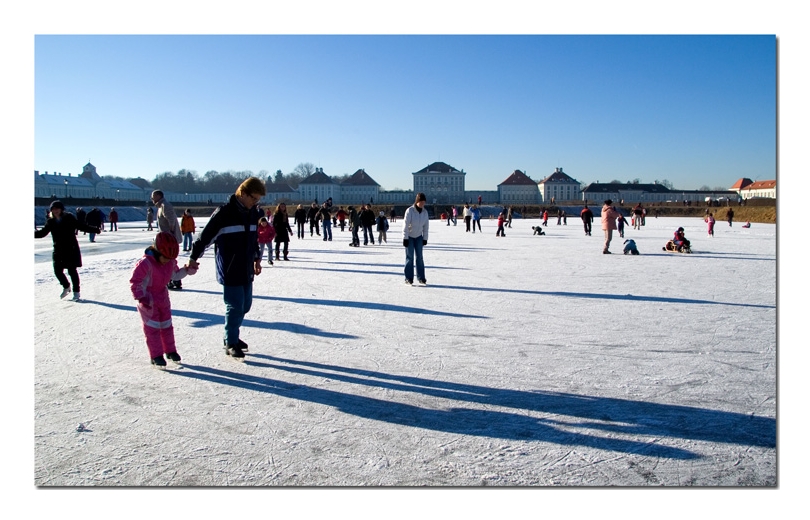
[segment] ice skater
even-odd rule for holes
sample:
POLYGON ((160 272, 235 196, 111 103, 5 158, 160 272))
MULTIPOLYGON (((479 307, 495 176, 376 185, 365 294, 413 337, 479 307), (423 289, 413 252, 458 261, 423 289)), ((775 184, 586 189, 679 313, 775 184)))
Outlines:
POLYGON ((387 243, 387 232, 389 228, 389 224, 388 220, 385 216, 384 211, 380 211, 378 216, 376 220, 376 228, 378 232, 378 239, 377 243, 381 245, 383 242, 387 243))
POLYGON ((705 222, 707 222, 708 230, 708 236, 713 237, 714 235, 715 218, 714 218, 712 213, 710 211, 705 218, 705 222))
POLYGON ((167 367, 164 355, 174 362, 179 363, 181 358, 176 349, 172 319, 168 285, 169 281, 182 279, 188 274, 195 274, 197 269, 187 265, 179 269, 176 259, 179 253, 179 245, 174 235, 169 232, 159 232, 155 238, 153 244, 144 251, 144 255, 135 265, 130 280, 131 293, 137 302, 137 309, 141 318, 147 346, 152 365, 160 369, 167 367))
POLYGON ((505 237, 505 231, 504 227, 505 221, 505 216, 503 211, 498 215, 496 237, 498 236, 505 237))
POLYGON ((426 201, 426 195, 421 192, 416 195, 415 203, 405 211, 403 227, 403 245, 406 249, 406 260, 404 272, 407 285, 413 285, 414 269, 415 264, 418 282, 422 285, 426 285, 425 269, 422 252, 424 246, 428 244, 429 218, 428 211, 424 208, 426 201))
POLYGON ((274 265, 273 261, 272 242, 275 237, 276 233, 273 225, 268 222, 267 218, 264 216, 259 219, 259 224, 257 228, 257 235, 259 251, 259 262, 263 258, 264 250, 268 249, 268 262, 270 265, 274 265))
POLYGON ((42 228, 35 231, 35 238, 43 238, 50 233, 53 241, 53 267, 55 276, 63 288, 60 298, 64 299, 70 292, 72 283, 73 294, 72 301, 80 301, 80 280, 77 269, 82 266, 81 253, 76 235, 78 230, 93 234, 101 232, 98 227, 79 222, 71 213, 65 211, 63 203, 56 199, 50 205, 49 217, 42 228), (70 283, 64 273, 66 269, 70 278, 70 283))

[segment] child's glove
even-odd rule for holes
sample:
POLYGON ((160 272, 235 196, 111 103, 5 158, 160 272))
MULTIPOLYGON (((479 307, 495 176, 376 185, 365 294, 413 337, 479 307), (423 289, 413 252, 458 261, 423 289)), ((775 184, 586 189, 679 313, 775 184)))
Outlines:
POLYGON ((407 239, 403 239, 403 246, 407 248, 409 244, 409 240, 407 239))
POLYGON ((198 267, 193 266, 189 265, 185 265, 186 269, 188 275, 193 275, 197 273, 198 269, 198 267))

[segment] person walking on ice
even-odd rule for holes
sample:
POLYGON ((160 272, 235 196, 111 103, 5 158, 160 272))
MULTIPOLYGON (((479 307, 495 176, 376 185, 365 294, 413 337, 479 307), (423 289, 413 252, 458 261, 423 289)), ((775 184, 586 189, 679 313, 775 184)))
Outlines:
MULTIPOLYGON (((215 255, 217 280, 223 287, 223 298, 225 305, 225 325, 223 342, 226 354, 236 359, 243 359, 248 345, 240 339, 240 330, 244 317, 251 308, 254 276, 261 274, 262 268, 259 253, 257 230, 259 215, 256 205, 266 193, 265 184, 257 177, 250 177, 242 182, 226 204, 217 208, 193 245, 188 266, 196 269, 199 265, 197 261, 211 243, 215 243, 215 255)), ((280 231, 278 226, 274 226, 277 234, 276 240, 280 231)))
POLYGON ((82 266, 81 253, 76 235, 76 230, 94 234, 100 232, 98 227, 79 222, 71 213, 65 211, 63 203, 57 199, 50 204, 50 215, 42 229, 35 230, 35 238, 43 238, 50 233, 53 241, 53 252, 52 256, 54 273, 63 288, 60 298, 64 299, 70 292, 72 283, 73 294, 72 301, 80 301, 80 280, 77 269, 82 266), (70 278, 70 283, 64 273, 66 269, 70 278))
POLYGON ((172 320, 168 284, 172 280, 178 280, 196 273, 196 268, 189 265, 179 268, 176 259, 179 253, 179 243, 171 232, 159 232, 155 238, 153 244, 144 251, 144 255, 135 265, 130 280, 130 287, 133 297, 137 302, 137 309, 141 318, 147 346, 152 365, 160 369, 167 367, 164 355, 174 362, 179 363, 181 358, 176 349, 172 320))
MULTIPOLYGON (((179 244, 183 239, 179 222, 172 204, 167 201, 162 190, 154 190, 151 194, 151 200, 157 209, 156 221, 159 232, 168 232, 172 234, 179 244)), ((176 281, 170 281, 169 290, 182 290, 182 283, 178 280, 176 281)))
POLYGON ((605 236, 603 251, 603 254, 611 254, 609 247, 612 239, 613 231, 617 229, 617 219, 622 216, 616 209, 612 207, 612 199, 608 199, 604 201, 604 205, 601 210, 601 226, 605 236))
POLYGON ((593 213, 588 207, 586 203, 583 209, 580 214, 580 216, 583 222, 585 235, 589 236, 591 235, 592 223, 594 219, 593 213))
POLYGON ((385 216, 384 211, 380 211, 379 215, 376 221, 376 228, 378 232, 378 239, 377 243, 381 245, 383 242, 387 243, 387 232, 389 228, 389 224, 388 220, 385 216))
POLYGON ((407 284, 412 286, 414 275, 414 262, 416 265, 416 275, 420 285, 426 285, 425 270, 422 251, 428 241, 429 221, 428 211, 424 208, 426 201, 426 195, 421 192, 416 195, 415 203, 407 209, 404 215, 403 230, 403 245, 406 249, 406 260, 404 272, 407 284))
POLYGON ((706 223, 707 221, 708 229, 708 236, 713 237, 714 235, 714 229, 715 223, 716 221, 711 212, 709 212, 705 218, 706 223))

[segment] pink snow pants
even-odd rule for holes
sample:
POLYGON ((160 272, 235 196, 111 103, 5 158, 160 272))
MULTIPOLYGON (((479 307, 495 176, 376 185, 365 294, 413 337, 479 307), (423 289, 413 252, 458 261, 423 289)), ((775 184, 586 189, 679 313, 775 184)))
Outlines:
POLYGON ((171 316, 171 306, 166 304, 161 305, 156 302, 152 307, 145 307, 139 302, 137 307, 143 323, 143 327, 150 358, 158 357, 171 352, 176 352, 174 333, 171 316))

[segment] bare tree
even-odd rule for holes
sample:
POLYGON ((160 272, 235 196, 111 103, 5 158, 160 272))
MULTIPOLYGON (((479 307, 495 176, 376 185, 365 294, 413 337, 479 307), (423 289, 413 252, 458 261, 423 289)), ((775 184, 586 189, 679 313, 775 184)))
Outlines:
POLYGON ((316 172, 314 164, 308 162, 306 163, 299 163, 294 169, 292 173, 293 174, 301 176, 301 180, 305 179, 311 175, 316 172))

